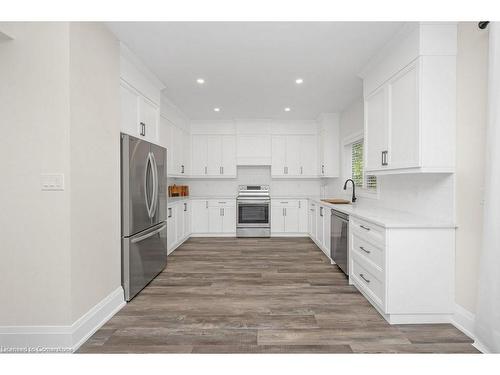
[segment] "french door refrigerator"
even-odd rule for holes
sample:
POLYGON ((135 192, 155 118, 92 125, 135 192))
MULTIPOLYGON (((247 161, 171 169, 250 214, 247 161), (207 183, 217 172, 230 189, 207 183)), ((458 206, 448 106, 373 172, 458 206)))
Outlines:
POLYGON ((166 184, 166 149, 129 135, 121 134, 121 200, 122 266, 122 283, 125 293, 125 298, 128 302, 136 295, 165 268, 167 261, 166 184))

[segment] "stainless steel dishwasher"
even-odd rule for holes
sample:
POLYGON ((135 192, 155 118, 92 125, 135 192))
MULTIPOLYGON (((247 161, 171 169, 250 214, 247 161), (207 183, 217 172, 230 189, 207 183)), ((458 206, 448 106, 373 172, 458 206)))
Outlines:
POLYGON ((333 209, 331 211, 331 229, 330 234, 331 238, 330 245, 331 257, 332 259, 346 275, 349 275, 349 270, 348 266, 349 260, 348 241, 349 223, 349 215, 333 209))

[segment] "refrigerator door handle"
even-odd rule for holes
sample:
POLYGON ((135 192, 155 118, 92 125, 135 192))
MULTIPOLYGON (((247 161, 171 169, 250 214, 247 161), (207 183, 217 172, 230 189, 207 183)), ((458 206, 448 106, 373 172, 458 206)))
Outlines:
POLYGON ((158 172, 158 168, 154 154, 155 153, 151 153, 152 166, 153 176, 153 192, 151 212, 151 219, 156 214, 158 203, 159 183, 158 172))
POLYGON ((162 231, 166 228, 166 224, 164 224, 159 228, 154 230, 143 235, 132 239, 131 242, 131 243, 135 243, 140 242, 157 234, 162 231))
POLYGON ((146 166, 144 174, 144 191, 146 207, 149 219, 150 218, 151 218, 152 205, 150 205, 148 194, 148 176, 149 178, 148 172, 152 173, 151 153, 148 153, 148 155, 146 159, 146 166))

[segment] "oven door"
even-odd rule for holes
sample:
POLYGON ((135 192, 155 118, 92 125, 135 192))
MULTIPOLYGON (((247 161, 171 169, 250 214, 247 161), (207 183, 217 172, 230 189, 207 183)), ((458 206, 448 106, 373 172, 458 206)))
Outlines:
POLYGON ((245 199, 243 200, 237 200, 237 227, 244 228, 254 227, 255 228, 270 227, 270 217, 269 213, 270 209, 270 200, 259 200, 245 199))

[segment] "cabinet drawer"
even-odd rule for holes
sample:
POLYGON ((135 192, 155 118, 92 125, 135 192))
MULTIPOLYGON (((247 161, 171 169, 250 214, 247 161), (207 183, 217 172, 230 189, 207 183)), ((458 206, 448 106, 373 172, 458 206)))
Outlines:
POLYGON ((368 240, 370 242, 375 242, 383 247, 385 246, 385 229, 382 227, 358 218, 350 217, 350 221, 352 233, 357 233, 360 238, 368 240))
POLYGON ((371 297, 373 301, 379 305, 379 307, 383 308, 384 302, 384 285, 380 278, 376 276, 377 272, 370 267, 366 265, 367 264, 362 265, 358 257, 354 256, 352 260, 352 268, 350 271, 350 277, 354 278, 357 286, 363 290, 367 295, 371 297))
POLYGON ((300 208, 298 207, 302 205, 301 204, 300 200, 290 199, 273 199, 271 203, 272 206, 275 207, 281 207, 300 208))
POLYGON ((384 253, 383 248, 372 243, 363 238, 356 232, 352 234, 352 242, 351 247, 353 252, 354 252, 362 258, 366 259, 374 264, 382 270, 384 269, 384 253))
POLYGON ((219 199, 217 200, 207 200, 208 202, 208 206, 211 207, 235 207, 236 205, 236 203, 235 199, 219 199))

